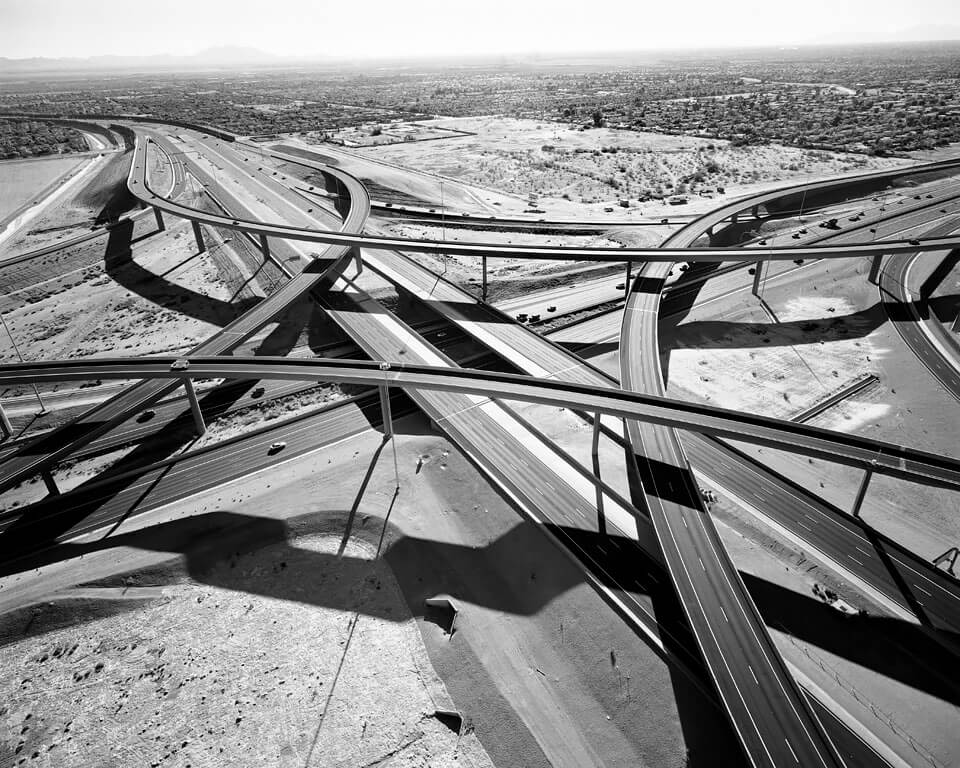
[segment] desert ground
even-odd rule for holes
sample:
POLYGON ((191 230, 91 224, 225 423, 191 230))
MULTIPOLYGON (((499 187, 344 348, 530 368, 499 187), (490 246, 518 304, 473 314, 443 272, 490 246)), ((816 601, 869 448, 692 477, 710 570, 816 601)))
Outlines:
POLYGON ((599 128, 582 131, 564 124, 496 117, 439 119, 431 123, 439 127, 467 131, 476 135, 444 140, 350 149, 350 153, 372 160, 434 174, 529 199, 555 216, 571 212, 602 218, 606 208, 624 198, 632 203, 629 209, 616 208, 613 217, 699 212, 735 196, 751 193, 772 182, 809 179, 892 166, 904 161, 808 150, 776 145, 736 147, 726 141, 599 128), (637 202, 649 193, 687 195, 691 201, 685 206, 671 206, 658 202, 637 202), (699 188, 712 190, 710 198, 689 194, 690 182, 699 173, 699 188), (725 194, 717 194, 716 186, 724 187, 725 194))

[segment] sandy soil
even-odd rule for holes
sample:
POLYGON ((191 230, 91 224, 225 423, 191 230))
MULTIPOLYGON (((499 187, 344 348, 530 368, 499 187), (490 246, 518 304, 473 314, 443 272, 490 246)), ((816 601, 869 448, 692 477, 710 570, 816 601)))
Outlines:
POLYGON ((602 214, 602 208, 625 198, 634 204, 624 215, 657 215, 666 210, 687 213, 715 206, 719 200, 693 196, 689 205, 678 207, 636 201, 648 192, 686 194, 689 177, 702 171, 704 188, 725 187, 724 199, 749 192, 775 181, 834 175, 897 165, 905 161, 805 150, 783 146, 731 147, 727 141, 606 129, 580 130, 562 124, 496 117, 446 118, 433 121, 434 125, 477 133, 471 136, 439 142, 410 143, 353 149, 353 153, 520 196, 534 195, 550 215, 562 212, 602 214))
POLYGON ((144 573, 102 579, 108 586, 62 590, 49 602, 2 616, 4 668, 18 670, 4 679, 6 751, 11 758, 21 755, 37 765, 143 764, 248 765, 253 757, 272 765, 361 766, 388 763, 393 766, 491 765, 469 730, 463 739, 433 715, 437 708, 449 709, 448 697, 433 671, 395 581, 369 542, 353 539, 341 551, 339 535, 305 535, 268 543, 247 554, 205 562, 201 545, 190 548, 185 565, 175 562, 144 573))
POLYGON ((497 765, 686 765, 685 750, 716 748, 719 713, 694 702, 682 681, 672 679, 660 660, 586 587, 569 561, 524 524, 450 444, 411 419, 402 421, 399 445, 400 495, 393 501, 393 464, 389 448, 373 457, 380 438, 373 432, 129 521, 109 539, 73 559, 0 580, 5 645, 7 698, 7 748, 37 755, 49 764, 89 764, 106 742, 136 759, 189 761, 194 765, 247 764, 251 754, 272 763, 305 758, 314 734, 320 734, 310 765, 366 765, 409 743, 390 765, 486 765, 471 729, 497 765), (388 569, 369 562, 386 514, 390 522, 382 557, 395 573, 436 667, 468 724, 459 744, 427 715, 444 700, 410 636, 406 610, 398 601, 388 569), (452 595, 460 611, 452 639, 423 617, 423 597, 439 593, 452 595), (136 601, 97 600, 90 587, 155 587, 160 594, 133 591, 136 601), (332 556, 341 543, 323 533, 342 534, 344 514, 355 511, 345 557, 332 556), (48 605, 82 583, 84 604, 48 605), (372 465, 372 476, 361 497, 355 497, 362 478, 372 465), (673 705, 673 687, 684 690, 680 712, 673 705))
MULTIPOLYGON (((130 230, 118 228, 109 238, 94 240, 57 255, 56 263, 69 267, 64 272, 46 277, 30 273, 24 281, 11 276, 18 286, 4 300, 5 318, 25 358, 67 358, 104 355, 121 352, 153 354, 184 349, 211 335, 252 301, 229 303, 239 287, 237 276, 221 274, 213 255, 197 256, 189 222, 172 220, 165 233, 157 233, 152 218, 143 218, 130 230), (132 258, 127 252, 132 234, 132 258)), ((13 355, 8 342, 2 357, 7 360, 13 355)))

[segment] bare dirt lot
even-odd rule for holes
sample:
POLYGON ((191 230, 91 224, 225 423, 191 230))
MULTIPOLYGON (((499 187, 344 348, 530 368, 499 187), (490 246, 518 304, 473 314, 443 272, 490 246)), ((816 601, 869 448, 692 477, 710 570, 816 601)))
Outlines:
POLYGON ((444 176, 523 197, 534 194, 552 215, 564 212, 603 216, 602 208, 627 198, 633 206, 629 211, 617 208, 617 216, 700 211, 717 204, 716 200, 693 195, 688 205, 675 207, 637 201, 650 193, 689 195, 691 182, 704 191, 724 187, 722 199, 755 191, 775 181, 804 179, 893 166, 905 161, 814 151, 776 145, 733 147, 726 141, 598 128, 584 131, 561 124, 497 117, 443 119, 432 121, 437 126, 468 131, 477 135, 437 142, 407 143, 350 150, 362 156, 444 176))

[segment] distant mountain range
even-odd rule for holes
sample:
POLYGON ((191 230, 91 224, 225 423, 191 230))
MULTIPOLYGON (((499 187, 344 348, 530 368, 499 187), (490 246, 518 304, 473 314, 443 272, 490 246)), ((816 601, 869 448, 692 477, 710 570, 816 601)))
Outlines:
POLYGON ((87 57, 53 58, 39 57, 16 59, 0 57, 0 74, 5 74, 64 71, 133 70, 175 69, 180 70, 255 67, 286 64, 296 60, 282 57, 251 47, 223 46, 206 49, 194 55, 182 56, 167 55, 123 56, 110 55, 87 57))
MULTIPOLYGON (((311 64, 334 65, 338 67, 361 67, 372 63, 410 65, 415 62, 451 65, 465 64, 546 66, 589 62, 593 67, 626 58, 638 61, 653 61, 665 55, 684 57, 701 55, 722 58, 739 50, 725 48, 627 51, 608 51, 537 54, 478 54, 465 57, 440 56, 415 59, 390 57, 364 61, 319 55, 305 56, 280 56, 251 47, 235 46, 221 46, 206 49, 196 54, 176 56, 167 54, 136 56, 105 55, 101 56, 60 58, 35 57, 19 59, 0 57, 0 77, 44 73, 72 73, 106 71, 191 71, 225 69, 234 70, 297 66, 311 64)), ((927 42, 950 43, 960 40, 960 26, 927 24, 901 29, 884 41, 863 42, 863 47, 874 48, 878 45, 912 45, 927 42)), ((828 32, 791 49, 814 51, 817 46, 848 46, 853 49, 859 46, 845 39, 842 32, 828 32)), ((749 46, 741 50, 759 51, 768 49, 761 46, 749 46)), ((770 50, 781 50, 784 46, 770 46, 770 50)))

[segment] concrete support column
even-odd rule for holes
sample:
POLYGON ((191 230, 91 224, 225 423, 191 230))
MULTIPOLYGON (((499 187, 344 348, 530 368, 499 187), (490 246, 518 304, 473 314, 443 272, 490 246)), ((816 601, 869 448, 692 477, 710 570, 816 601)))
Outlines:
POLYGON ((392 414, 389 392, 389 387, 385 385, 379 386, 380 401, 382 414, 384 437, 392 437, 393 433, 392 414))
POLYGON ((631 288, 631 283, 632 261, 628 261, 626 264, 625 281, 625 293, 624 297, 625 301, 628 299, 631 288))
POLYGON ((762 273, 764 262, 758 262, 755 264, 755 268, 752 291, 753 295, 759 298, 761 295, 761 285, 762 273))
POLYGON ((872 470, 866 470, 860 485, 853 507, 852 512, 853 516, 859 517, 861 507, 867 491, 870 480, 872 476, 872 470))
POLYGON ((191 221, 191 222, 197 246, 198 253, 202 253, 206 251, 205 243, 199 222, 195 221, 191 221))
POLYGON ((868 282, 872 284, 878 284, 880 273, 882 268, 883 254, 879 253, 872 257, 870 271, 868 277, 868 282))
POLYGON ((598 531, 601 535, 606 535, 606 530, 601 472, 599 458, 599 441, 601 429, 601 413, 595 413, 593 423, 592 454, 593 468, 595 477, 596 499, 598 531))
POLYGON ((50 495, 60 495, 60 492, 50 470, 46 468, 41 471, 41 477, 50 495))
POLYGON ((739 213, 737 212, 732 215, 731 220, 731 224, 734 225, 738 223, 738 221, 739 213))
POLYGON ((267 261, 270 257, 270 252, 268 239, 265 234, 260 234, 260 248, 264 258, 267 261))
POLYGON ((356 277, 363 273, 363 265, 361 249, 358 247, 351 248, 350 255, 354 262, 356 270, 356 277))
POLYGON ((488 291, 487 274, 487 256, 483 255, 481 258, 482 262, 482 281, 481 300, 486 303, 487 300, 488 291))
POLYGON ((165 231, 165 225, 161 209, 158 207, 154 207, 154 212, 157 226, 159 231, 165 231))
POLYGON ((5 437, 13 437, 13 428, 8 416, 1 402, 0 405, 0 427, 2 430, 5 437))
POLYGON ((960 333, 960 304, 957 307, 957 313, 953 323, 951 329, 954 332, 960 333))
POLYGON ((760 218, 759 211, 759 205, 756 205, 751 208, 751 215, 756 219, 760 218))
POLYGON ((192 380, 188 378, 184 378, 183 383, 191 410, 197 431, 199 436, 205 434, 206 430, 205 424, 193 384, 192 380))

